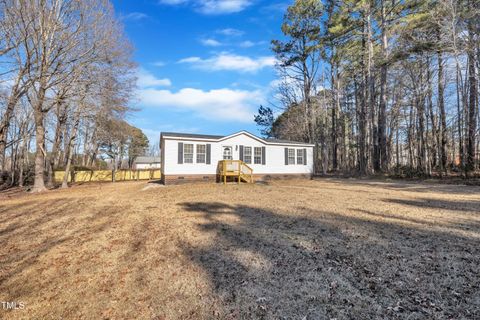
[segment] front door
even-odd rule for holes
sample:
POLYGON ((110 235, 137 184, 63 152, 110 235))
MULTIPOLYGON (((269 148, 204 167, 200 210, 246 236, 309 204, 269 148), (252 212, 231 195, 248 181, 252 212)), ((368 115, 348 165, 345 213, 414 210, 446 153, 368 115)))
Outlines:
POLYGON ((233 150, 232 146, 223 146, 223 160, 233 160, 233 150))

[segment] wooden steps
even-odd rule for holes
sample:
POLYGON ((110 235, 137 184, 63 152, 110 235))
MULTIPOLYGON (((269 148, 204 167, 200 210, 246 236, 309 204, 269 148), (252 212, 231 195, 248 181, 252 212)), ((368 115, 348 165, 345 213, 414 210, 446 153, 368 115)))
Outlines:
POLYGON ((233 177, 234 181, 236 179, 239 185, 242 181, 248 183, 254 183, 253 174, 253 169, 244 162, 240 160, 220 160, 219 163, 219 173, 222 181, 225 185, 227 183, 228 177, 233 177))

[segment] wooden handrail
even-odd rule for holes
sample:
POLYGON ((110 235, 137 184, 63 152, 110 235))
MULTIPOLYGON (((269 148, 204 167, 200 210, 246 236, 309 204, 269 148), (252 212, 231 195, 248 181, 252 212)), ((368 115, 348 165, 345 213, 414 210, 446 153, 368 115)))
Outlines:
POLYGON ((227 176, 237 176, 239 184, 242 177, 246 181, 251 180, 248 182, 253 183, 253 169, 244 162, 240 160, 220 160, 219 162, 220 174, 223 178, 223 182, 226 183, 227 176), (231 168, 228 167, 231 166, 231 168))
POLYGON ((253 169, 248 165, 242 161, 241 160, 241 164, 245 167, 248 168, 250 172, 253 172, 253 169))

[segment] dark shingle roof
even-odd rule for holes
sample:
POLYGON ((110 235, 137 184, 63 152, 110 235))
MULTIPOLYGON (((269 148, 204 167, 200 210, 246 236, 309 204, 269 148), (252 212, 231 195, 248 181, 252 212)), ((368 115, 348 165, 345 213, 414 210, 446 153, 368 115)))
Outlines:
POLYGON ((188 133, 184 133, 166 132, 162 132, 161 135, 164 136, 182 137, 186 138, 190 138, 209 139, 220 139, 224 137, 225 136, 215 135, 196 134, 188 133))
MULTIPOLYGON (((225 137, 227 136, 215 135, 196 134, 188 133, 183 133, 167 132, 163 132, 162 131, 161 136, 172 137, 188 138, 207 139, 218 140, 225 137)), ((266 139, 258 137, 256 135, 249 133, 250 134, 267 143, 291 144, 299 144, 303 145, 308 144, 308 143, 297 141, 292 141, 280 139, 276 139, 270 138, 266 139)))
POLYGON ((266 139, 262 139, 265 140, 267 142, 274 143, 291 144, 308 144, 307 142, 293 141, 281 139, 268 138, 266 139))

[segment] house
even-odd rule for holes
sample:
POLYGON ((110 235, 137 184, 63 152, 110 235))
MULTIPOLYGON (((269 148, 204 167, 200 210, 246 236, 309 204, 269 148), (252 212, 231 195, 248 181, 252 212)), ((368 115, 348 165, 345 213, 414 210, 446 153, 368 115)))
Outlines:
POLYGON ((225 181, 228 174, 235 177, 238 173, 238 180, 261 180, 271 178, 311 177, 313 173, 313 161, 314 145, 306 143, 273 139, 263 139, 245 131, 241 131, 227 136, 162 132, 160 138, 162 182, 168 184, 196 181, 225 181))
POLYGON ((160 157, 141 156, 136 158, 135 159, 133 163, 133 169, 137 170, 148 169, 158 169, 162 166, 161 165, 160 157))

